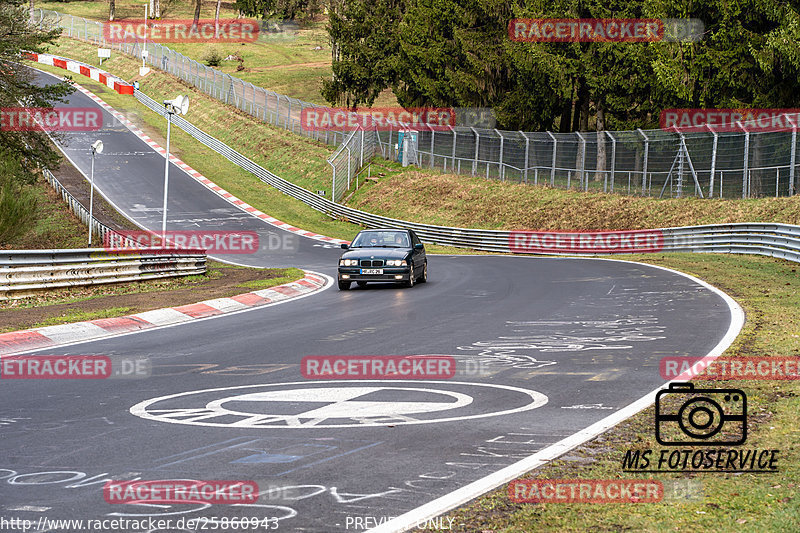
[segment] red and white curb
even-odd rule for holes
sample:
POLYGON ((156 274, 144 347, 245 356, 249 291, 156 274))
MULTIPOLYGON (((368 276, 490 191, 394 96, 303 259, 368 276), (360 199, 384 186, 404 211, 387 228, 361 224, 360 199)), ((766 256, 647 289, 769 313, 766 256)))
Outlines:
MULTIPOLYGON (((170 161, 191 177, 233 205, 273 226, 292 233, 312 239, 331 244, 349 243, 349 241, 334 238, 298 228, 270 216, 251 206, 217 185, 197 171, 170 153, 170 161)), ((154 141, 150 137, 131 122, 121 113, 117 111, 92 92, 75 82, 75 87, 111 114, 137 136, 162 156, 166 156, 166 150, 154 141)), ((76 73, 76 67, 70 68, 71 63, 80 66, 84 64, 69 59, 41 54, 34 54, 26 53, 27 58, 34 60, 31 56, 38 56, 38 62, 53 65, 53 61, 60 61, 56 66, 67 65, 63 67, 76 73)), ((93 75, 89 77, 98 81, 102 81, 93 75)), ((133 94, 133 86, 131 85, 131 94, 133 94)))
POLYGON ((159 327, 175 325, 224 314, 246 310, 266 305, 285 302, 309 295, 329 286, 332 281, 328 276, 306 271, 305 277, 297 281, 270 288, 237 295, 229 298, 218 298, 172 308, 164 308, 116 318, 110 318, 30 329, 0 334, 0 356, 82 342, 159 327))
POLYGON ((120 94, 134 94, 134 86, 115 76, 103 70, 93 66, 67 58, 46 54, 27 52, 23 52, 23 57, 32 61, 65 69, 71 72, 84 75, 107 86, 120 94))

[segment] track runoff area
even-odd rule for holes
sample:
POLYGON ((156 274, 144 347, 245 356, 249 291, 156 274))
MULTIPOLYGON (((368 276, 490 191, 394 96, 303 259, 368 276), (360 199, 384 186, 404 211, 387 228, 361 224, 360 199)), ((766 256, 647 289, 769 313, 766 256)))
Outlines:
MULTIPOLYGON (((107 357, 112 370, 86 379, 24 379, 4 373, 0 395, 0 429, 4 459, 0 465, 0 516, 53 531, 198 531, 205 530, 359 531, 446 530, 453 525, 441 513, 499 486, 560 455, 652 403, 668 380, 661 371, 663 356, 691 356, 708 362, 726 348, 741 328, 742 312, 730 298, 699 280, 664 268, 604 259, 430 255, 428 282, 409 289, 377 284, 344 292, 326 289, 306 297, 169 326, 170 310, 161 313, 165 326, 138 331, 132 326, 104 339, 41 349, 15 356, 69 358, 77 364, 107 357)), ((339 247, 276 227, 235 206, 176 164, 170 164, 169 230, 252 231, 262 244, 251 253, 219 258, 255 266, 298 266, 318 272, 334 286, 339 247), (290 246, 269 246, 269 237, 292 234, 290 246)), ((65 134, 58 144, 77 168, 89 175, 91 142, 101 137, 107 150, 95 159, 95 186, 121 213, 147 229, 160 228, 164 157, 85 94, 76 91, 66 105, 101 110, 104 129, 65 134)), ((645 486, 575 487, 576 495, 657 497, 658 474, 645 486)), ((530 499, 537 493, 528 485, 508 497, 530 499)), ((662 427, 664 438, 675 438, 675 420, 662 427)), ((538 494, 561 494, 569 488, 542 487, 538 494)))

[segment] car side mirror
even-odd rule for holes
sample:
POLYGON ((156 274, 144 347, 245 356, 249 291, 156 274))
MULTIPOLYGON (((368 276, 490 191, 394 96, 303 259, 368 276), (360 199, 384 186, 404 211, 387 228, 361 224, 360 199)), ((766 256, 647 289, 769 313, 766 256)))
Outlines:
POLYGON ((347 243, 343 243, 340 245, 341 249, 345 249, 345 250, 349 249, 349 245, 347 243))
POLYGON ((418 250, 422 250, 424 249, 424 245, 421 243, 419 243, 414 245, 414 249, 418 250))

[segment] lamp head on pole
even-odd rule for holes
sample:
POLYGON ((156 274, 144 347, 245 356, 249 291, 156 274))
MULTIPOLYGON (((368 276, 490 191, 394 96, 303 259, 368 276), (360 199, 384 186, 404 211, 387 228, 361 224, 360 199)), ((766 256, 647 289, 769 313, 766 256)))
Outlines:
POLYGON ((168 113, 175 114, 186 114, 188 110, 189 104, 189 97, 182 95, 180 95, 172 100, 164 100, 163 102, 165 106, 168 113))
POLYGON ((100 140, 96 140, 91 146, 93 154, 94 153, 98 154, 102 154, 103 150, 103 142, 100 140))

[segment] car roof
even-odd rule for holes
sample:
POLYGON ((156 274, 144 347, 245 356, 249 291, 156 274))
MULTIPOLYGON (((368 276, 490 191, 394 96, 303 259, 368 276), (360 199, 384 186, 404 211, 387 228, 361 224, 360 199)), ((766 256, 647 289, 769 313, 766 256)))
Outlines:
POLYGON ((361 231, 360 233, 373 232, 397 231, 402 232, 407 232, 410 230, 399 228, 378 228, 374 229, 366 229, 361 231))

